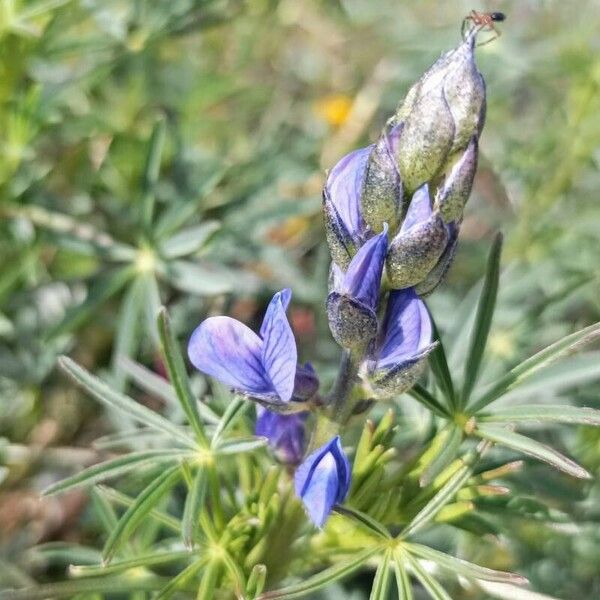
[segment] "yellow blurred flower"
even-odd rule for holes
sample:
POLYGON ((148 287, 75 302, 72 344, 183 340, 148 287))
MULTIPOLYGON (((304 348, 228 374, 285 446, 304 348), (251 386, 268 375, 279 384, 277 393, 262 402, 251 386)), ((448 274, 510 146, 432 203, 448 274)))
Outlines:
POLYGON ((501 359, 510 359, 513 355, 515 351, 515 343, 512 335, 506 332, 500 331, 491 333, 488 344, 490 352, 501 359))
POLYGON ((314 109, 316 114, 330 125, 334 127, 338 127, 345 123, 349 115, 353 102, 352 98, 343 94, 331 94, 319 100, 315 103, 314 109))

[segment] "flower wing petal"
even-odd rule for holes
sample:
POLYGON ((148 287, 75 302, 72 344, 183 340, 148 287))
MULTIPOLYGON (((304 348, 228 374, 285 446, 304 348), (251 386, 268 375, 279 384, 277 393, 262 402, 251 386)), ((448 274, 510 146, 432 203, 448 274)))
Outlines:
POLYGON ((262 365, 270 380, 274 389, 283 402, 288 402, 293 394, 297 362, 297 351, 294 336, 285 312, 290 300, 291 292, 287 289, 275 294, 268 307, 261 328, 261 334, 263 338, 262 355, 262 365))
POLYGON ((245 392, 267 394, 273 391, 272 386, 263 368, 261 360, 262 341, 255 333, 243 324, 236 320, 226 316, 210 317, 200 324, 193 332, 188 345, 188 355, 191 362, 197 369, 227 385, 245 392))

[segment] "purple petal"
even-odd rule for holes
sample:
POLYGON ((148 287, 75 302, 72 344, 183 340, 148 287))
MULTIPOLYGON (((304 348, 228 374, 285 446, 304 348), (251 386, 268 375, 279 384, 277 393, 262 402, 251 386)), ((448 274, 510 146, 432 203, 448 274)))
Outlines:
POLYGON ((289 415, 279 414, 263 409, 257 412, 258 416, 256 423, 255 431, 256 435, 266 437, 270 446, 280 461, 289 464, 298 464, 302 458, 304 450, 305 424, 307 413, 300 413, 289 415))
POLYGON ((361 237, 365 229, 365 225, 360 208, 360 197, 368 160, 372 147, 368 146, 354 151, 343 157, 330 172, 325 187, 326 198, 333 206, 350 236, 356 240, 361 237))
POLYGON ((381 282, 381 278, 387 249, 387 226, 385 223, 383 232, 372 238, 363 245, 352 260, 345 274, 340 291, 344 294, 361 302, 372 310, 376 310, 381 282))
POLYGON ((291 291, 284 290, 275 294, 268 307, 260 331, 263 339, 262 354, 262 365, 270 380, 273 388, 283 402, 288 402, 292 397, 296 372, 297 358, 297 351, 294 336, 286 316, 285 311, 290 299, 291 291))
POLYGON ((243 324, 236 320, 225 316, 207 318, 193 332, 188 345, 188 356, 193 365, 202 372, 215 378, 221 382, 236 389, 250 393, 268 394, 273 392, 273 387, 263 368, 261 360, 262 341, 256 334, 243 324))
POLYGON ((317 391, 319 387, 319 379, 314 369, 310 363, 306 363, 304 366, 297 366, 295 376, 293 398, 294 400, 303 401, 307 400, 313 396, 317 391))
POLYGON ((406 232, 416 225, 424 223, 432 215, 432 210, 429 192, 428 185, 424 184, 414 192, 412 199, 408 208, 406 216, 400 230, 400 235, 406 232))
POLYGON ((425 305, 412 288, 402 290, 392 291, 389 296, 386 313, 382 330, 383 336, 382 345, 379 352, 378 368, 383 368, 394 365, 411 358, 418 354, 431 343, 432 331, 432 326, 428 311, 425 305))

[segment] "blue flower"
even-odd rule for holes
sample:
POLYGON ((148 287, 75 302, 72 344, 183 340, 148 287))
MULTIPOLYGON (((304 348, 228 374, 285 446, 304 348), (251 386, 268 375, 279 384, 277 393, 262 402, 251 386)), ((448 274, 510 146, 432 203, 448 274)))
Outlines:
POLYGON ((297 495, 302 501, 312 522, 318 527, 323 526, 334 505, 343 502, 349 491, 351 476, 350 464, 341 446, 340 436, 336 436, 329 442, 308 456, 298 468, 295 475, 295 489, 297 495))
POLYGON ((367 363, 368 379, 377 397, 382 398, 390 397, 404 392, 414 385, 421 374, 425 364, 427 356, 436 345, 432 341, 432 324, 426 306, 413 289, 390 292, 383 324, 372 357, 367 363))
POLYGON ((259 406, 257 410, 258 417, 256 422, 255 431, 256 435, 267 438, 269 445, 278 459, 282 462, 288 464, 298 464, 303 457, 305 441, 305 423, 308 413, 282 414, 275 413, 259 406))
POLYGON ((330 172, 323 190, 323 208, 325 217, 326 235, 333 260, 342 268, 347 268, 352 258, 368 238, 370 233, 363 217, 361 209, 361 196, 367 164, 373 146, 369 146, 352 152, 343 157, 330 172))
POLYGON ((297 352, 295 340, 285 313, 291 298, 291 291, 286 289, 275 294, 268 307, 258 335, 240 322, 230 317, 222 316, 208 318, 195 329, 188 344, 188 356, 195 367, 239 392, 273 407, 285 405, 293 399, 307 399, 306 392, 312 388, 316 391, 318 384, 314 371, 297 366, 297 352), (297 383, 302 397, 293 398, 297 383))
POLYGON ((399 231, 391 242, 387 258, 387 272, 391 287, 395 289, 402 289, 415 286, 425 279, 438 262, 448 243, 449 237, 449 231, 438 210, 432 210, 428 186, 425 184, 414 193, 405 218, 399 231))
POLYGON ((383 268, 387 247, 387 225, 384 224, 383 232, 373 237, 363 245, 351 261, 345 274, 334 262, 332 266, 333 291, 329 295, 327 301, 327 310, 330 328, 334 339, 345 348, 361 344, 365 344, 377 334, 377 321, 376 314, 383 268))

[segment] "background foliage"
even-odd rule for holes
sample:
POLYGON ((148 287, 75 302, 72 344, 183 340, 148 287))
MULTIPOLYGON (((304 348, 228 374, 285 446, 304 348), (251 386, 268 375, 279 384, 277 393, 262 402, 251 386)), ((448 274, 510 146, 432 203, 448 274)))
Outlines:
MULTIPOLYGON (((0 0, 0 430, 0 479, 0 582, 62 579, 65 564, 30 551, 35 544, 50 542, 92 543, 103 534, 90 508, 88 495, 77 490, 60 498, 37 499, 40 489, 98 457, 89 440, 128 425, 97 408, 55 370, 56 356, 64 352, 124 390, 129 385, 123 355, 163 372, 154 315, 160 303, 168 305, 179 341, 206 315, 224 313, 255 324, 272 292, 288 285, 295 291, 291 318, 303 357, 313 359, 325 385, 334 375, 338 350, 328 334, 323 307, 328 257, 319 210, 323 174, 344 152, 373 140, 409 85, 445 49, 457 43, 461 18, 474 6, 463 2, 236 0, 108 1, 84 0, 0 0)), ((504 268, 483 378, 487 380, 565 334, 600 319, 600 271, 598 267, 600 98, 599 7, 595 0, 570 3, 532 0, 477 7, 507 12, 501 38, 479 50, 478 61, 488 83, 488 119, 481 143, 483 157, 461 235, 459 252, 447 282, 430 301, 440 328, 460 348, 463 315, 470 315, 492 232, 501 227, 506 237, 504 268)), ((580 484, 536 464, 517 483, 524 496, 541 496, 551 509, 570 515, 562 528, 514 516, 513 540, 500 555, 486 556, 490 546, 473 535, 456 539, 480 562, 526 574, 538 589, 562 598, 600 596, 599 484, 580 484)), ((540 438, 566 450, 592 472, 600 470, 600 438, 597 430, 580 427, 539 432, 540 438)), ((554 393, 599 408, 598 386, 569 387, 567 373, 577 370, 591 380, 598 373, 598 354, 564 367, 565 381, 554 393)), ((427 439, 430 424, 418 408, 402 405, 402 419, 411 435, 427 439)), ((347 597, 361 598, 362 580, 355 580, 347 597)), ((479 597, 473 590, 453 590, 456 598, 479 597)), ((140 397, 155 409, 156 399, 140 397)))

